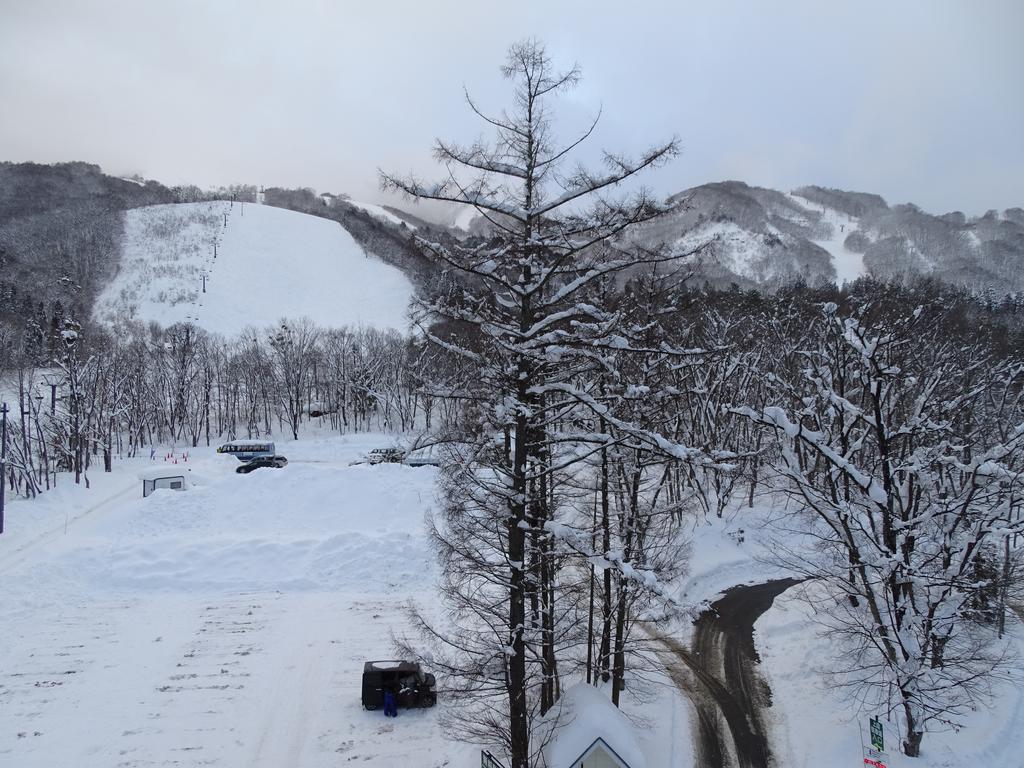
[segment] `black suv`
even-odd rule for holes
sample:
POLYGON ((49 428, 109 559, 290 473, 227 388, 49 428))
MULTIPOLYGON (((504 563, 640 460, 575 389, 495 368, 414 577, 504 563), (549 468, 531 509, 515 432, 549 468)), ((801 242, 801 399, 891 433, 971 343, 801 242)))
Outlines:
POLYGON ((405 661, 370 661, 365 663, 362 678, 362 706, 368 710, 375 710, 383 706, 385 691, 389 690, 395 695, 397 706, 423 708, 435 706, 437 700, 436 681, 433 674, 423 673, 418 663, 405 661))
POLYGON ((273 456, 260 456, 252 459, 236 468, 236 473, 246 474, 263 467, 281 468, 287 465, 288 461, 284 456, 275 455, 273 456))

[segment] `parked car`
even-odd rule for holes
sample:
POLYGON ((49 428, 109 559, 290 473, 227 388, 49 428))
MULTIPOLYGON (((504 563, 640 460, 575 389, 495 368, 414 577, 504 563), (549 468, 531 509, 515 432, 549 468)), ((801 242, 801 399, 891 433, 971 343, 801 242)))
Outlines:
POLYGON ((403 463, 410 467, 433 466, 439 467, 443 465, 441 451, 442 445, 439 443, 433 443, 410 451, 406 456, 403 463))
POLYGON ((414 662, 394 660, 365 662, 362 678, 362 692, 361 699, 363 707, 368 710, 375 710, 383 706, 384 692, 390 689, 395 696, 398 706, 423 708, 435 706, 437 700, 436 681, 433 674, 422 672, 420 665, 414 662))
POLYGON ((367 456, 367 462, 371 464, 388 463, 401 463, 405 457, 405 452, 397 448, 388 448, 384 449, 372 449, 367 456))
POLYGON ((281 468, 287 465, 288 461, 286 457, 279 455, 272 455, 270 456, 263 456, 257 457, 247 462, 236 468, 236 473, 247 474, 257 469, 266 467, 277 468, 281 468))

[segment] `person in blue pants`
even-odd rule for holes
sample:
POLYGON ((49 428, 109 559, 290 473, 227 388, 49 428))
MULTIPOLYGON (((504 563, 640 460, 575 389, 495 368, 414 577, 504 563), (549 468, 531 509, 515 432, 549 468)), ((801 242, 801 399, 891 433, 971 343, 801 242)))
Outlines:
POLYGON ((385 690, 384 695, 384 715, 390 717, 397 717, 397 706, 395 694, 390 690, 385 690))

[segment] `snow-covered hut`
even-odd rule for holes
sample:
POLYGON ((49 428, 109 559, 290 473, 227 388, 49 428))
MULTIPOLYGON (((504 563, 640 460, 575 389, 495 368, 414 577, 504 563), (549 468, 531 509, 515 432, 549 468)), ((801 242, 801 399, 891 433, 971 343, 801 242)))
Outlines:
POLYGON ((143 498, 147 497, 157 489, 186 490, 189 486, 187 469, 174 465, 147 468, 138 474, 143 483, 143 498))
POLYGON ((581 682, 563 692, 557 712, 558 727, 545 750, 546 763, 553 768, 647 768, 646 761, 637 741, 633 726, 621 711, 597 688, 581 682))

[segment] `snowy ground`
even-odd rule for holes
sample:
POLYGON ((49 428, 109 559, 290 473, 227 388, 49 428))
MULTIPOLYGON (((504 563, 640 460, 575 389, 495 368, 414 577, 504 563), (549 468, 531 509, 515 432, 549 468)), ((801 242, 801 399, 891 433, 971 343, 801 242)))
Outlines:
MULTIPOLYGON (((237 460, 198 448, 187 464, 194 487, 185 492, 159 491, 143 500, 136 471, 153 465, 146 458, 121 462, 113 474, 92 473, 89 492, 62 476, 58 489, 32 502, 17 500, 8 506, 7 529, 0 539, 0 577, 5 585, 0 629, 4 660, 0 668, 0 765, 24 768, 129 768, 159 765, 267 768, 334 766, 351 763, 409 768, 479 765, 479 746, 448 741, 438 727, 438 711, 403 712, 396 721, 361 709, 359 686, 363 660, 393 656, 391 637, 408 629, 403 609, 410 597, 429 609, 438 607, 433 586, 434 563, 424 535, 424 514, 435 501, 436 469, 390 465, 348 465, 372 448, 393 444, 393 438, 377 434, 280 442, 277 449, 291 458, 287 468, 236 475, 237 460)), ((652 700, 628 706, 650 766, 689 764, 688 704, 667 685, 651 692, 652 700)))
MULTIPOLYGON (((869 712, 858 710, 856 705, 830 687, 820 672, 828 667, 833 649, 829 637, 820 635, 809 607, 799 598, 802 587, 795 587, 780 597, 755 625, 755 643, 762 660, 761 671, 772 689, 772 748, 778 764, 798 768, 818 768, 862 765, 860 723, 867 731, 869 712)), ((885 723, 887 768, 950 768, 972 764, 1012 768, 1024 767, 1024 690, 1014 681, 1003 679, 996 684, 996 697, 991 708, 973 713, 962 732, 927 733, 922 745, 923 755, 916 760, 899 755, 896 723, 885 723)), ((792 575, 771 564, 771 554, 761 543, 770 510, 766 508, 752 510, 742 509, 729 519, 698 524, 693 531, 691 573, 680 590, 680 601, 691 605, 709 601, 726 589, 737 584, 753 584, 792 575)), ((1019 621, 1011 622, 1018 648, 1024 649, 1024 629, 1019 621)))
POLYGON ((306 317, 323 326, 366 326, 401 329, 408 327, 406 312, 413 288, 401 271, 367 254, 338 223, 310 215, 262 205, 216 202, 152 206, 128 211, 119 272, 96 302, 95 317, 111 326, 126 318, 166 325, 187 320, 212 331, 233 335, 248 327, 264 327, 283 317, 306 317), (218 242, 216 259, 213 255, 214 239, 218 242))
MULTIPOLYGON (((777 720, 775 730, 781 753, 790 757, 786 764, 798 768, 815 768, 826 765, 855 765, 861 754, 860 739, 868 730, 868 713, 858 711, 856 704, 829 688, 824 677, 814 673, 828 667, 831 649, 828 637, 821 637, 813 629, 811 610, 799 597, 800 587, 782 596, 758 626, 761 652, 775 698, 777 720)), ((949 731, 927 734, 922 744, 923 756, 916 760, 899 754, 900 736, 896 722, 883 722, 888 768, 957 768, 964 765, 997 766, 1008 768, 1024 766, 1022 735, 1024 731, 1024 695, 1018 683, 1004 678, 995 682, 996 698, 991 708, 972 713, 959 733, 949 731)), ((1012 630, 1019 648, 1024 646, 1020 623, 1015 623, 1012 630)))
POLYGON ((433 562, 425 547, 422 516, 434 498, 434 469, 392 465, 348 467, 348 462, 381 441, 334 439, 304 446, 318 461, 303 461, 301 449, 285 469, 235 475, 236 460, 202 451, 190 461, 197 487, 185 492, 159 491, 144 499, 132 463, 111 475, 96 474, 92 492, 65 483, 47 499, 12 502, 0 546, 0 577, 4 581, 3 662, 0 673, 0 766, 54 768, 62 766, 332 766, 351 761, 418 768, 475 763, 479 750, 446 741, 438 729, 436 711, 404 712, 396 721, 362 710, 359 701, 360 666, 366 658, 392 657, 391 632, 404 629, 403 603, 410 597, 431 603, 433 562))
MULTIPOLYGON (((0 577, 4 585, 0 679, 0 765, 22 768, 140 768, 151 765, 314 768, 352 763, 409 768, 479 765, 479 747, 446 740, 434 711, 405 712, 395 721, 360 708, 360 669, 364 659, 393 656, 391 634, 407 629, 403 607, 410 598, 435 609, 434 564, 424 532, 424 513, 435 501, 436 469, 348 464, 372 448, 393 443, 387 436, 319 437, 278 446, 292 461, 286 468, 236 475, 237 460, 199 448, 187 462, 195 487, 185 492, 161 491, 144 500, 135 472, 151 463, 144 459, 122 462, 113 474, 93 473, 89 492, 63 478, 59 488, 35 501, 16 500, 8 505, 7 530, 0 539, 0 577)), ((784 597, 757 623, 755 637, 774 696, 772 747, 788 766, 860 765, 856 711, 823 687, 814 669, 827 663, 828 641, 816 635, 801 602, 784 597)), ((758 561, 762 513, 744 511, 733 519, 694 526, 691 575, 680 586, 680 601, 696 605, 737 584, 759 582, 787 574, 758 561)), ((890 748, 890 767, 950 768, 967 760, 989 765, 1019 765, 1024 703, 1020 691, 1006 684, 992 712, 980 713, 962 734, 928 734, 923 760, 902 760, 890 748)), ((667 684, 651 690, 647 703, 627 702, 626 710, 641 726, 637 736, 649 766, 693 766, 690 704, 667 684)), ((680 622, 679 639, 688 641, 689 624, 680 622)))

